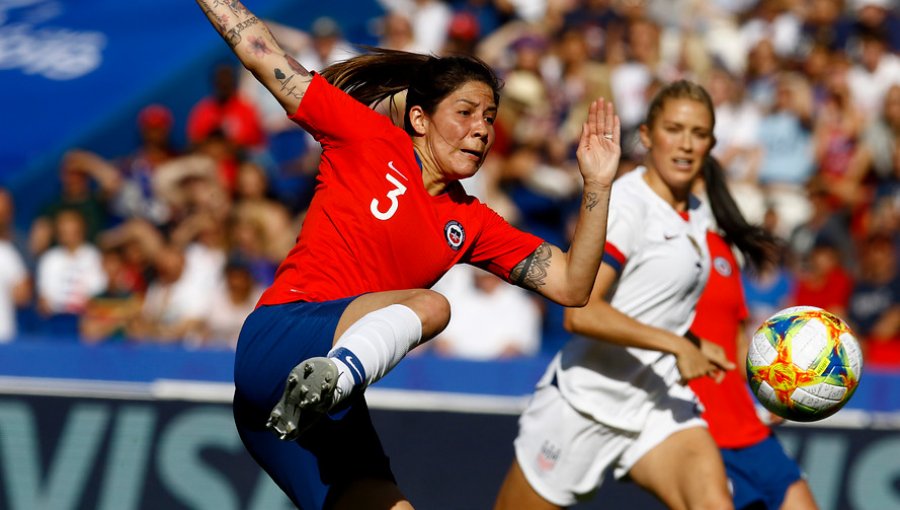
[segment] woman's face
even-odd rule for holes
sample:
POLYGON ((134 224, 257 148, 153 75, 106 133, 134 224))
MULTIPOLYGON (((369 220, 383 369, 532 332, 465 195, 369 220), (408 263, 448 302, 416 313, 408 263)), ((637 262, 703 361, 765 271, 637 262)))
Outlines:
POLYGON ((649 171, 661 180, 675 196, 680 196, 689 191, 694 178, 701 172, 704 159, 713 146, 713 121, 711 113, 703 103, 696 100, 684 98, 673 98, 665 101, 661 110, 651 125, 642 125, 640 132, 642 142, 648 150, 647 166, 649 171))
POLYGON ((495 132, 493 124, 497 114, 497 105, 494 99, 494 92, 487 84, 477 81, 470 81, 461 86, 441 101, 437 106, 433 115, 429 116, 423 114, 420 118, 424 132, 423 143, 439 173, 447 180, 459 180, 474 175, 483 162, 495 139, 495 132))

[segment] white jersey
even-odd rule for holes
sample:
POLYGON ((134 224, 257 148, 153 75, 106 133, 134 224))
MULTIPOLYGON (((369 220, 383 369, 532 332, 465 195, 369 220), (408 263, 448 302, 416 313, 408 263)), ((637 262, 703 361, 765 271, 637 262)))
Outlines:
MULTIPOLYGON (((706 231, 709 225, 709 212, 695 197, 691 197, 687 214, 676 211, 650 188, 643 178, 645 168, 641 167, 618 179, 613 185, 609 210, 609 222, 604 262, 612 265, 619 273, 618 281, 611 291, 610 304, 619 311, 643 323, 682 335, 687 331, 694 317, 696 304, 705 285, 709 267, 706 231)), ((609 426, 631 431, 641 431, 651 409, 668 398, 696 399, 690 389, 678 383, 680 378, 674 355, 658 351, 622 346, 592 338, 574 337, 555 357, 542 382, 546 385, 555 375, 563 397, 576 409, 609 426)))

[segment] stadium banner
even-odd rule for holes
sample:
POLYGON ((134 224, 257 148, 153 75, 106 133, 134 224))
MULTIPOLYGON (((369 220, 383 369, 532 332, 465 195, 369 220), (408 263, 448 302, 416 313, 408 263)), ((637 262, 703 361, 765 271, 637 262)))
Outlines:
MULTIPOLYGON (((103 510, 156 509, 275 510, 292 508, 286 498, 249 457, 237 435, 228 403, 173 400, 0 395, 0 508, 12 510, 49 510, 88 509, 103 510)), ((373 415, 401 486, 418 508, 439 509, 489 508, 511 459, 516 415, 374 408, 373 415)), ((805 426, 781 428, 779 434, 801 463, 823 510, 880 510, 900 507, 900 439, 894 430, 841 429, 805 426)), ((574 508, 661 508, 658 503, 632 485, 607 480, 593 500, 574 508)))
MULTIPOLYGON (((9 510, 284 509, 292 506, 246 452, 237 435, 231 413, 233 351, 186 350, 180 347, 124 343, 86 346, 60 338, 21 338, 0 347, 0 508, 9 510)), ((419 509, 488 509, 511 461, 518 417, 549 360, 548 356, 491 362, 443 359, 426 353, 410 356, 366 392, 374 421, 401 487, 419 509)), ((801 464, 822 510, 881 510, 900 507, 900 374, 868 368, 849 406, 830 418, 811 424, 785 424, 775 428, 785 447, 801 464)), ((622 508, 661 509, 655 500, 632 485, 607 480, 592 501, 579 504, 576 509, 622 508)))

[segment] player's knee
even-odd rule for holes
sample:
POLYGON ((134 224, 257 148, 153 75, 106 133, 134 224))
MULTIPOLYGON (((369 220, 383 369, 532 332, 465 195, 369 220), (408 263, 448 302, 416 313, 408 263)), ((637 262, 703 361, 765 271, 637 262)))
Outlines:
POLYGON ((422 337, 425 339, 431 338, 441 332, 447 325, 450 319, 450 304, 446 297, 435 291, 423 289, 417 293, 405 304, 414 310, 419 316, 422 321, 422 337))

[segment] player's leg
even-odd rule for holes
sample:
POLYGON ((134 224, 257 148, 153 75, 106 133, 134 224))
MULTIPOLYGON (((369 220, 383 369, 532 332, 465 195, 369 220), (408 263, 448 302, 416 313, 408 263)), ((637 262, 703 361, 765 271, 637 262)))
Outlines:
POLYGON ((502 484, 494 506, 495 510, 557 510, 563 507, 548 501, 538 494, 529 483, 515 458, 502 484))
POLYGON ((724 468, 717 447, 705 427, 695 426, 674 432, 642 456, 631 468, 628 473, 634 482, 651 492, 670 508, 674 510, 727 510, 733 508, 724 468))
POLYGON ((356 391, 380 379, 400 361, 412 348, 443 330, 449 320, 450 312, 449 302, 440 294, 426 289, 408 290, 366 294, 353 299, 343 312, 334 333, 334 344, 327 354, 306 359, 296 365, 287 378, 283 395, 272 411, 268 424, 284 439, 293 440, 304 426, 313 421, 356 391))
POLYGON ((790 485, 785 494, 785 500, 781 506, 781 510, 817 510, 818 508, 808 483, 805 479, 800 479, 790 485))
POLYGON ((495 510, 549 510, 569 507, 589 495, 602 483, 603 474, 633 439, 634 435, 623 435, 602 425, 571 407, 562 397, 557 386, 552 383, 540 385, 519 420, 519 432, 514 442, 515 460, 500 488, 495 504, 495 510))
POLYGON ((265 427, 267 419, 284 386, 285 375, 301 360, 316 355, 324 355, 331 348, 334 330, 350 299, 324 303, 296 303, 260 308, 253 312, 244 324, 236 355, 234 413, 239 435, 252 456, 295 503, 302 508, 354 508, 353 502, 364 493, 369 494, 373 503, 367 507, 387 510, 411 508, 396 486, 388 461, 373 426, 362 394, 347 400, 339 411, 328 414, 313 424, 295 441, 281 441, 265 427))

